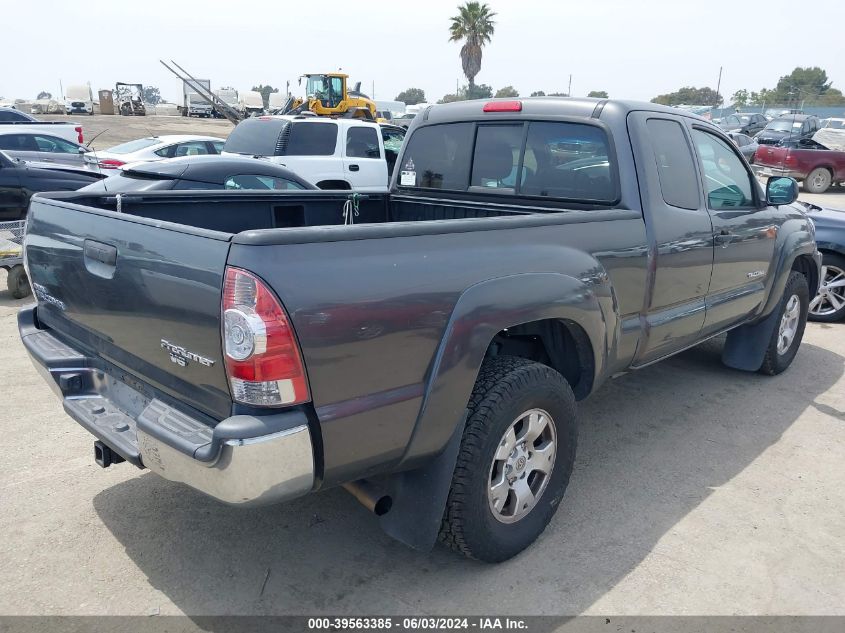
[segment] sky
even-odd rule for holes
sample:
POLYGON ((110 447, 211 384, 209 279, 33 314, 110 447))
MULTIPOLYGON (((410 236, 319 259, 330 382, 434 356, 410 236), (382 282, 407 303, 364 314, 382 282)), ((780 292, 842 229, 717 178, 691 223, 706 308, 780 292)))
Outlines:
MULTIPOLYGON (((157 61, 173 59, 197 78, 211 78, 212 89, 226 85, 245 91, 257 84, 268 84, 298 93, 296 78, 306 72, 345 71, 377 100, 391 100, 404 88, 421 87, 432 102, 455 90, 456 82, 464 83, 459 56, 460 45, 448 41, 449 18, 456 13, 457 0, 373 3, 326 0, 319 2, 218 1, 75 2, 0 0, 0 14, 7 26, 3 38, 4 57, 0 75, 0 97, 33 99, 43 89, 57 96, 61 85, 90 83, 94 90, 114 87, 116 80, 157 86, 166 100, 181 101, 181 83, 157 61), (36 19, 37 29, 25 28, 36 19)), ((790 0, 737 3, 593 0, 488 0, 496 14, 496 34, 484 50, 481 71, 475 81, 497 88, 512 84, 524 97, 533 91, 566 92, 572 75, 572 95, 585 95, 592 90, 605 90, 614 98, 647 100, 687 85, 716 87, 720 65, 723 69, 721 91, 727 100, 737 89, 771 88, 796 66, 822 66, 837 87, 845 92, 845 0, 817 0, 806 6, 790 0)))

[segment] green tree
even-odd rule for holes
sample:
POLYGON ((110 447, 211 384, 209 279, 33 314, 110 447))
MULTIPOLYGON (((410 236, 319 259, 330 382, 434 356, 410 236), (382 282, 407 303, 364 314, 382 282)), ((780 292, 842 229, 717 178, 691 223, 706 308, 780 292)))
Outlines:
POLYGON ((731 97, 731 101, 734 106, 740 107, 744 107, 748 105, 750 99, 750 95, 746 89, 740 89, 735 92, 731 97))
POLYGON ((545 92, 541 90, 539 91, 535 91, 530 94, 530 97, 541 97, 546 96, 545 92))
POLYGON ((264 108, 269 108, 269 96, 271 93, 275 93, 279 92, 278 88, 275 88, 269 85, 261 85, 253 86, 251 90, 259 92, 262 96, 264 108))
POLYGON ((53 95, 49 92, 45 91, 42 91, 38 93, 37 98, 38 100, 45 99, 51 99, 53 95))
POLYGON ((143 101, 148 104, 156 105, 162 102, 162 100, 159 89, 153 86, 145 86, 143 89, 143 101))
POLYGON ((674 106, 675 105, 704 105, 717 106, 723 104, 723 99, 721 95, 711 88, 707 87, 698 88, 692 87, 684 87, 675 92, 659 95, 651 100, 652 103, 674 106))
POLYGON ((403 102, 407 105, 414 105, 426 102, 425 94, 423 90, 418 88, 410 88, 400 92, 394 100, 403 102))
POLYGON ((493 92, 492 87, 486 84, 474 85, 464 86, 459 89, 457 93, 445 94, 437 103, 441 104, 475 99, 488 99, 493 97, 493 92))
POLYGON ((458 7, 459 14, 451 18, 450 35, 449 41, 464 42, 460 52, 463 71, 468 80, 470 89, 474 86, 475 78, 480 71, 482 58, 482 49, 484 45, 490 42, 495 28, 495 23, 492 19, 496 14, 485 4, 474 1, 470 1, 458 7))
POLYGON ((519 97, 519 93, 513 86, 509 85, 497 90, 494 97, 499 98, 514 98, 519 97))
POLYGON ((826 71, 819 67, 796 67, 791 73, 780 78, 772 93, 772 100, 782 104, 793 103, 803 103, 807 105, 838 105, 845 104, 845 98, 840 91, 832 87, 832 83, 827 76, 826 71))
POLYGON ((603 91, 590 91, 587 96, 589 97, 596 98, 602 98, 606 99, 610 97, 609 96, 607 92, 602 90, 603 91))

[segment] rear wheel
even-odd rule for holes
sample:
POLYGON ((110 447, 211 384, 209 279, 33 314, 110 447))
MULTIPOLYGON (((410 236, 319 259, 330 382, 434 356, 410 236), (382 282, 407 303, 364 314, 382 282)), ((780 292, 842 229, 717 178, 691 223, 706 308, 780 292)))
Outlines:
POLYGON ((814 321, 827 322, 835 322, 845 318, 845 257, 838 255, 826 253, 823 257, 823 261, 819 291, 809 305, 809 319, 814 321))
POLYGON ((800 272, 792 271, 789 276, 779 308, 779 317, 761 366, 759 370, 763 374, 775 375, 785 371, 793 361, 802 340, 808 314, 809 298, 809 292, 806 278, 800 272))
POLYGON ((804 180, 802 185, 804 190, 810 193, 818 194, 826 191, 831 186, 832 178, 831 172, 825 168, 822 167, 812 170, 804 180))
POLYGON ((9 291, 15 299, 21 299, 30 295, 31 291, 26 273, 24 268, 21 264, 17 264, 10 269, 7 276, 7 286, 9 291))
POLYGON ((440 539, 457 552, 487 562, 499 562, 512 557, 527 547, 542 533, 554 514, 567 486, 574 461, 577 439, 576 406, 571 388, 562 376, 550 367, 521 358, 503 356, 490 359, 482 366, 468 406, 469 411, 440 533, 440 539))

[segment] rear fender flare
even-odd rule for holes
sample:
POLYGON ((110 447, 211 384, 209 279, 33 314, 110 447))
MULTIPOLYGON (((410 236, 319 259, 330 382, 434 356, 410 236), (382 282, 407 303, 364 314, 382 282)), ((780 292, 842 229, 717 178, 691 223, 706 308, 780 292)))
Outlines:
POLYGON ((431 366, 422 404, 412 436, 401 466, 438 453, 446 445, 456 426, 462 419, 480 367, 489 346, 496 334, 509 327, 545 319, 558 319, 572 321, 584 330, 592 348, 594 367, 594 379, 602 373, 607 356, 608 332, 616 328, 616 315, 612 313, 613 323, 609 328, 602 302, 612 311, 614 307, 606 274, 596 275, 603 283, 596 284, 558 273, 525 273, 485 281, 468 288, 457 301, 431 366))

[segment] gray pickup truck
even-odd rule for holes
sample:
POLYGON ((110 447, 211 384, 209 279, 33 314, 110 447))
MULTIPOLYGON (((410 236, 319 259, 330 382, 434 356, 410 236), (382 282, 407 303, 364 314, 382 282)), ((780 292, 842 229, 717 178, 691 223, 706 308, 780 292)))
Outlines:
POLYGON ((416 548, 430 548, 439 537, 455 550, 484 561, 506 560, 532 543, 549 523, 566 489, 576 450, 576 404, 613 376, 648 365, 726 332, 723 360, 730 367, 773 375, 788 368, 798 349, 821 269, 812 224, 794 203, 798 186, 789 178, 771 178, 764 191, 730 140, 715 126, 693 115, 656 105, 605 100, 540 98, 517 101, 476 101, 431 107, 415 118, 400 154, 390 193, 373 195, 320 191, 264 193, 234 191, 40 194, 32 198, 24 253, 38 304, 20 311, 19 328, 24 345, 72 418, 96 436, 95 457, 102 467, 124 460, 234 505, 269 504, 342 484, 376 514, 385 532, 416 548))

